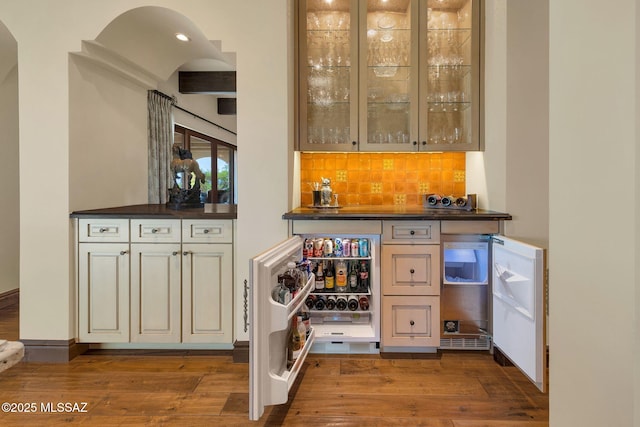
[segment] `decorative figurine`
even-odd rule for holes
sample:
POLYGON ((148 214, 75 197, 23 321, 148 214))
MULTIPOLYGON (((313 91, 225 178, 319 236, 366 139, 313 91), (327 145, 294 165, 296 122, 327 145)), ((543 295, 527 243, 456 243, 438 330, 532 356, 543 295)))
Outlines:
POLYGON ((200 200, 200 183, 205 184, 205 175, 200 169, 197 161, 193 160, 191 152, 181 148, 179 144, 174 143, 172 147, 172 153, 173 157, 170 163, 170 169, 173 175, 173 186, 169 191, 169 201, 166 206, 174 209, 202 207, 203 203, 200 200), (196 176, 192 187, 192 178, 192 174, 196 176), (179 177, 183 187, 181 188, 178 182, 179 177))

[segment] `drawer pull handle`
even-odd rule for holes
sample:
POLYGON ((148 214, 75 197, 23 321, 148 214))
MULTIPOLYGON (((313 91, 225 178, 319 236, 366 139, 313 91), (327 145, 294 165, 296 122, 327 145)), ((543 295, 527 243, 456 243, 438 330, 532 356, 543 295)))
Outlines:
POLYGON ((410 231, 410 235, 413 235, 411 236, 415 235, 415 231, 413 230, 412 230, 410 231))
POLYGON ((415 323, 412 319, 410 322, 411 327, 412 326, 416 325, 415 324, 415 323))
POLYGON ((411 270, 410 268, 410 273, 413 275, 415 272, 416 271, 412 268, 411 270))
POLYGON ((108 228, 103 227, 102 226, 99 230, 100 233, 104 233, 108 231, 108 228))
POLYGON ((128 254, 128 251, 120 251, 120 255, 124 255, 128 254))

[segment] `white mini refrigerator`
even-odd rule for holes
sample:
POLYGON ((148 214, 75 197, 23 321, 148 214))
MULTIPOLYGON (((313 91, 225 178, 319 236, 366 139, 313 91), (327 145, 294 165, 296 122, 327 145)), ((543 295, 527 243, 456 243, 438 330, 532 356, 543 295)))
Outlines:
POLYGON ((546 348, 545 335, 546 315, 544 250, 500 235, 492 237, 492 328, 493 344, 507 357, 542 391, 546 391, 546 348))
POLYGON ((316 290, 315 276, 311 273, 306 284, 291 301, 284 304, 275 301, 271 292, 277 284, 278 275, 286 270, 289 262, 300 262, 303 258, 303 245, 307 239, 319 236, 294 236, 252 259, 250 263, 250 276, 249 299, 251 305, 249 325, 250 339, 250 390, 249 419, 259 420, 266 406, 286 403, 289 391, 298 375, 305 358, 313 346, 323 352, 331 352, 333 347, 338 352, 378 352, 380 337, 380 268, 378 255, 380 248, 380 235, 328 235, 322 234, 322 238, 340 240, 348 238, 367 242, 368 249, 366 255, 356 256, 327 255, 305 256, 310 262, 315 263, 342 261, 346 263, 367 263, 369 287, 352 292, 348 290, 343 293, 316 290), (356 309, 317 309, 313 307, 309 310, 311 327, 303 349, 292 365, 288 363, 287 350, 293 317, 305 306, 309 295, 313 298, 346 297, 364 297, 368 302, 368 306, 359 305, 356 309))

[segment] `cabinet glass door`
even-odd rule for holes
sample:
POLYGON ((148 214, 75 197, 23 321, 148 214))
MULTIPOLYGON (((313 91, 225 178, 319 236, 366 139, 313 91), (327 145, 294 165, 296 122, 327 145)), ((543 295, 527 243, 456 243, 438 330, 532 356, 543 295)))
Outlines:
POLYGON ((421 67, 421 92, 420 129, 421 149, 454 151, 480 149, 479 136, 479 99, 480 95, 479 40, 479 31, 480 13, 479 0, 426 0, 421 3, 420 16, 423 31, 420 43, 421 67))
POLYGON ((367 0, 361 2, 361 23, 360 42, 361 46, 360 69, 360 102, 363 107, 360 131, 361 150, 376 151, 407 150, 413 145, 417 134, 417 101, 418 83, 415 71, 418 63, 418 54, 416 33, 417 25, 417 2, 409 0, 367 0))
POLYGON ((300 150, 338 151, 357 150, 358 118, 357 91, 357 66, 358 50, 357 0, 301 0, 299 8, 299 76, 300 99, 299 104, 300 120, 299 128, 300 150))

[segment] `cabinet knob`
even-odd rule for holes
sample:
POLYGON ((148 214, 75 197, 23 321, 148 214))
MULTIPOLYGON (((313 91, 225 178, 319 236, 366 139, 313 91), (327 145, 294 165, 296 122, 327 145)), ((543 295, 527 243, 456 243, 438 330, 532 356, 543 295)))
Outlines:
POLYGON ((120 251, 120 255, 125 255, 129 253, 128 251, 120 251))
POLYGON ((417 141, 413 141, 413 145, 416 146, 418 145, 418 142, 417 141))
POLYGON ((205 229, 204 228, 203 233, 206 234, 210 233, 210 229, 205 229))
POLYGON ((410 273, 413 274, 415 273, 415 271, 412 267, 412 269, 410 269, 410 273))
POLYGON ((422 143, 423 147, 424 146, 427 144, 426 141, 423 140, 422 143))
POLYGON ((173 256, 177 256, 179 252, 175 251, 173 252, 172 253, 173 256))
POLYGON ((154 228, 150 231, 154 234, 159 232, 159 229, 157 228, 154 228))
POLYGON ((189 255, 190 254, 192 253, 189 251, 184 251, 183 254, 185 256, 189 255))
POLYGON ((101 233, 104 233, 108 231, 108 228, 103 228, 105 227, 99 229, 100 234, 101 233))
POLYGON ((415 324, 415 323, 412 319, 410 322, 411 327, 412 326, 416 325, 415 324))
POLYGON ((413 235, 411 236, 415 235, 415 231, 413 230, 412 230, 410 231, 410 235, 413 235))

